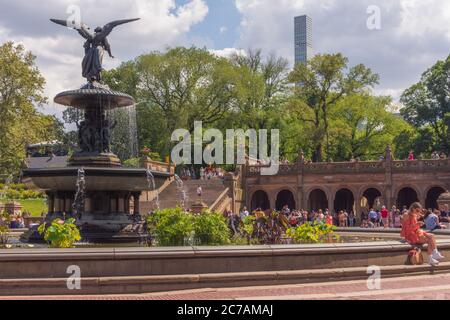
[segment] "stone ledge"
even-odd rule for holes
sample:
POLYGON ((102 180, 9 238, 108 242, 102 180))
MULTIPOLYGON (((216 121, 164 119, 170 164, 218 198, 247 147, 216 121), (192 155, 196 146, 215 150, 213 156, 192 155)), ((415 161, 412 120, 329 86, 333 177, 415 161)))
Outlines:
MULTIPOLYGON (((160 276, 124 277, 82 278, 82 291, 69 291, 66 287, 66 279, 20 279, 0 280, 0 295, 4 296, 19 295, 42 295, 119 294, 139 294, 168 291, 208 288, 256 286, 291 284, 314 283, 335 281, 358 280, 367 279, 367 268, 348 268, 344 269, 314 270, 288 271, 260 272, 184 275, 160 276)), ((432 268, 428 266, 391 266, 381 267, 381 275, 387 278, 416 275, 434 273, 432 274, 446 273, 450 271, 450 263, 443 263, 438 267, 432 268)))
MULTIPOLYGON (((104 259, 113 260, 177 258, 211 258, 234 257, 264 257, 288 255, 304 255, 327 254, 354 253, 393 252, 406 251, 412 248, 406 243, 391 241, 389 242, 371 242, 355 244, 296 245, 276 246, 231 247, 192 247, 170 248, 102 248, 96 249, 92 248, 86 249, 26 249, 0 250, 0 262, 13 261, 60 260, 71 260, 75 259, 86 260, 104 259)), ((438 241, 439 247, 443 249, 450 249, 450 240, 444 239, 438 241)))

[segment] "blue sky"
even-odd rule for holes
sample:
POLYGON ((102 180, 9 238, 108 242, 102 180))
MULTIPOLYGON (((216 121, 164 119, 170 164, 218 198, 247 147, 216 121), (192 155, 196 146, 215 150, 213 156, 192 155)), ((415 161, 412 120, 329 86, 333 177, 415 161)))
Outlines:
MULTIPOLYGON (((209 12, 204 21, 194 26, 193 27, 190 33, 191 37, 196 38, 207 38, 210 42, 209 49, 221 49, 234 47, 240 35, 239 32, 240 21, 242 16, 238 11, 233 1, 229 0, 206 0, 209 8, 209 12), (220 32, 223 27, 227 28, 225 32, 220 32)), ((177 0, 177 3, 183 4, 187 0, 177 0)))
MULTIPOLYGON (((118 28, 109 38, 116 59, 105 58, 105 67, 109 69, 146 52, 157 50, 162 51, 169 47, 194 45, 207 48, 222 56, 242 49, 262 49, 265 54, 273 53, 288 59, 292 67, 294 56, 294 36, 293 19, 295 15, 308 14, 313 18, 313 45, 315 53, 342 53, 349 58, 350 65, 363 63, 381 76, 380 84, 374 89, 375 94, 390 95, 397 101, 402 92, 420 79, 421 74, 439 60, 445 59, 450 54, 450 1, 446 0, 119 0, 42 0, 38 1, 20 0, 0 0, 0 42, 11 41, 22 44, 37 56, 37 65, 47 81, 46 92, 50 102, 58 92, 79 87, 85 82, 80 73, 80 66, 83 53, 83 40, 76 32, 49 23, 49 18, 68 18, 66 10, 74 5, 80 8, 83 21, 92 26, 97 26, 116 19, 141 17, 141 21, 118 28), (382 28, 378 30, 369 30, 366 25, 368 7, 374 5, 379 8, 382 28)), ((46 108, 45 112, 57 114, 61 113, 60 107, 50 104, 46 108)))

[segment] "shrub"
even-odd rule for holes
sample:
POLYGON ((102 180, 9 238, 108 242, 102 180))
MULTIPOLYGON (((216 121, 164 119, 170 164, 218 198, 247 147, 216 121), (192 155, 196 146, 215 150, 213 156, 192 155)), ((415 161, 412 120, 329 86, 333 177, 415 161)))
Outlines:
POLYGON ((5 211, 1 212, 0 213, 0 247, 2 247, 6 245, 9 239, 9 237, 8 235, 10 222, 11 220, 9 214, 5 211))
POLYGON ((125 161, 124 161, 123 165, 128 168, 138 168, 140 165, 140 159, 138 158, 131 158, 133 159, 129 159, 125 161))
POLYGON ((81 240, 80 232, 75 224, 75 219, 69 219, 65 221, 59 219, 55 219, 48 228, 44 223, 38 229, 39 233, 44 236, 45 241, 49 242, 52 248, 73 248, 75 242, 81 240))
POLYGON ((195 237, 194 237, 196 245, 225 245, 230 244, 230 237, 231 233, 224 216, 218 213, 212 213, 208 211, 204 211, 203 213, 199 215, 194 217, 194 227, 195 237))
POLYGON ((284 215, 274 211, 268 210, 264 212, 257 212, 257 217, 253 216, 249 216, 244 219, 242 229, 250 244, 252 241, 261 244, 278 244, 282 242, 282 239, 288 227, 288 223, 287 219, 284 215))
POLYGON ((334 233, 337 229, 336 227, 323 223, 318 223, 310 224, 312 223, 307 223, 295 228, 289 228, 286 233, 288 237, 292 238, 295 243, 318 243, 326 241, 331 239, 334 235, 334 233))
POLYGON ((190 243, 189 242, 193 232, 193 217, 185 212, 179 207, 175 209, 168 209, 156 211, 156 212, 148 217, 148 221, 149 231, 156 241, 157 245, 164 246, 183 246, 190 243))

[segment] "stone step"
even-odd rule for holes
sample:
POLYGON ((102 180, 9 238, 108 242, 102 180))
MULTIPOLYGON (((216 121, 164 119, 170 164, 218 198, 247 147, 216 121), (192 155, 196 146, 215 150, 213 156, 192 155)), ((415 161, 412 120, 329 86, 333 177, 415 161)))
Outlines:
MULTIPOLYGON (((71 295, 140 294, 160 292, 213 288, 271 286, 334 282, 356 280, 366 280, 368 276, 367 268, 342 268, 337 269, 311 270, 287 271, 259 272, 232 273, 200 274, 159 276, 111 277, 89 278, 81 278, 81 290, 67 290, 67 278, 45 279, 0 279, 0 296, 46 296, 71 295)), ((420 266, 386 266, 380 268, 383 279, 423 275, 436 274, 448 274, 450 270, 450 263, 443 263, 438 267, 432 268, 426 265, 420 266)))
MULTIPOLYGON (((197 190, 198 186, 201 186, 203 190, 203 195, 201 200, 209 206, 215 203, 220 196, 226 189, 221 179, 216 178, 209 180, 194 180, 184 181, 184 187, 186 191, 188 199, 188 207, 192 206, 199 198, 197 194, 197 190)), ((173 183, 168 187, 159 195, 160 203, 161 208, 172 208, 177 206, 180 202, 180 196, 179 191, 175 182, 171 182, 173 183)))

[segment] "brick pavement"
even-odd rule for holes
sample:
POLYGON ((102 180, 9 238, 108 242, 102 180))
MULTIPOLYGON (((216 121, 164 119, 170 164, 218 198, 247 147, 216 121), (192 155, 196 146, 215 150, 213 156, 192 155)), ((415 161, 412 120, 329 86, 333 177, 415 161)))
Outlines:
POLYGON ((122 300, 241 300, 342 300, 376 300, 380 299, 397 300, 411 300, 423 299, 428 300, 441 299, 450 299, 450 274, 441 274, 439 275, 432 275, 384 279, 381 283, 381 290, 368 290, 366 281, 351 281, 311 284, 273 286, 238 288, 206 289, 174 292, 169 292, 135 295, 76 296, 11 297, 0 297, 0 300, 122 300))

